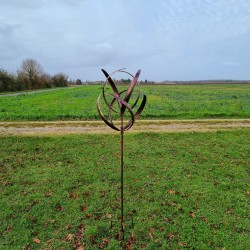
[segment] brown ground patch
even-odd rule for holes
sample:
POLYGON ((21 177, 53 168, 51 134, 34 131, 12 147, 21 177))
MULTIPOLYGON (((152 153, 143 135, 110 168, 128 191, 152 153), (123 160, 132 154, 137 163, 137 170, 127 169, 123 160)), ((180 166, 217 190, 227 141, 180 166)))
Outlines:
MULTIPOLYGON (((101 121, 56 121, 54 122, 0 122, 0 135, 32 135, 36 136, 53 135, 76 134, 97 133, 117 133, 108 127, 101 121)), ((201 120, 138 120, 133 127, 129 132, 198 132, 203 132, 224 130, 228 130, 238 128, 250 128, 250 119, 203 119, 201 120)))

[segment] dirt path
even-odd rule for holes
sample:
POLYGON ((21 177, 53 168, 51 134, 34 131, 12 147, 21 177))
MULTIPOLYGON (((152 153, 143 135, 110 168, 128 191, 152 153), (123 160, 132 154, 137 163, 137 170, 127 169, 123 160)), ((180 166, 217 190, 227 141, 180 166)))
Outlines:
MULTIPOLYGON (((0 135, 51 135, 77 134, 96 133, 118 133, 108 127, 101 121, 57 121, 55 122, 0 122, 0 135)), ((239 128, 250 128, 250 119, 204 119, 200 120, 141 120, 137 121, 133 127, 129 132, 184 132, 203 132, 225 130, 229 130, 239 128)))

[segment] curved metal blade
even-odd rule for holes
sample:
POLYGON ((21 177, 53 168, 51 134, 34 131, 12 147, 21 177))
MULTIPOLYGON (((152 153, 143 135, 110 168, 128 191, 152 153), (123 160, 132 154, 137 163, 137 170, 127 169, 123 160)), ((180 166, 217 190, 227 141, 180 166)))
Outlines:
MULTIPOLYGON (((128 103, 134 88, 136 83, 137 83, 137 81, 141 72, 141 70, 138 70, 135 76, 132 81, 128 90, 124 99, 124 101, 128 103)), ((122 106, 121 109, 121 113, 124 113, 125 109, 125 106, 122 106)))
POLYGON ((147 95, 143 94, 143 98, 142 102, 140 106, 135 114, 135 120, 138 119, 144 108, 146 104, 147 100, 146 96, 147 95))
POLYGON ((105 103, 108 107, 110 109, 116 113, 117 113, 119 112, 115 110, 112 105, 113 100, 115 99, 113 99, 111 102, 111 103, 110 105, 106 97, 104 89, 104 85, 103 88, 102 92, 103 98, 105 103))
POLYGON ((116 127, 113 123, 111 123, 106 119, 101 110, 100 104, 100 100, 101 94, 100 94, 97 100, 97 106, 98 112, 102 120, 111 128, 115 130, 120 131, 120 129, 116 127))
POLYGON ((135 117, 133 111, 129 104, 122 99, 121 97, 117 97, 114 95, 113 94, 114 98, 119 99, 121 100, 119 100, 125 107, 126 108, 127 108, 131 116, 131 119, 128 123, 128 124, 123 127, 123 130, 127 130, 132 127, 133 123, 134 125, 135 117))
POLYGON ((146 100, 146 95, 143 95, 143 99, 141 104, 134 116, 134 121, 130 120, 126 125, 124 128, 125 131, 129 130, 133 125, 133 124, 138 118, 142 112, 146 104, 147 98, 146 100))
POLYGON ((119 93, 113 81, 107 72, 103 69, 101 69, 104 74, 106 78, 110 84, 112 88, 114 93, 119 96, 119 93))

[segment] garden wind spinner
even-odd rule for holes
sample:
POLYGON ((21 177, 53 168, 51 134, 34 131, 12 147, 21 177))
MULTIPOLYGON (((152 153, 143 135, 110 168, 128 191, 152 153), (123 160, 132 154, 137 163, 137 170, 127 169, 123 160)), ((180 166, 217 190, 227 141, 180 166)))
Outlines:
MULTIPOLYGON (((102 71, 106 78, 102 91, 97 100, 97 106, 98 112, 102 120, 111 128, 120 132, 121 141, 120 139, 121 149, 121 212, 121 216, 120 220, 121 226, 121 236, 124 241, 124 186, 124 159, 123 161, 124 153, 124 142, 123 138, 124 132, 125 131, 129 130, 133 125, 137 118, 138 119, 144 108, 146 104, 146 96, 140 92, 138 80, 141 70, 138 70, 135 76, 134 76, 127 72, 123 69, 115 70, 110 76, 103 68, 102 71), (118 72, 124 73, 132 77, 132 80, 129 87, 124 90, 120 91, 118 89, 111 77, 113 75, 118 72), (101 109, 101 105, 100 101, 102 97, 103 103, 106 109, 108 118, 104 115, 101 109), (142 97, 141 105, 137 104, 142 97), (112 89, 108 88, 108 83, 112 89), (119 124, 116 123, 118 119, 119 124), (135 88, 137 91, 135 92, 135 88)), ((118 87, 124 87, 124 84, 120 84, 122 85, 118 87)))

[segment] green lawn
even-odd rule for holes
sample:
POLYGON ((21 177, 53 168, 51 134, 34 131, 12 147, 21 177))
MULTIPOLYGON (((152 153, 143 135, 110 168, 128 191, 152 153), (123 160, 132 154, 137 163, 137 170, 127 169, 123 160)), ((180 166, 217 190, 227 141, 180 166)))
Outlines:
MULTIPOLYGON (((142 85, 141 90, 148 96, 148 102, 142 114, 142 119, 184 119, 207 118, 250 118, 250 84, 227 84, 225 85, 190 85, 186 86, 180 85, 163 86, 155 85, 142 85)), ((41 120, 96 120, 100 119, 96 109, 96 101, 98 96, 101 92, 101 85, 97 86, 83 86, 76 88, 68 88, 47 92, 31 94, 24 94, 16 96, 4 97, 0 97, 0 121, 41 120)))
MULTIPOLYGON (((134 215, 135 227, 129 230, 129 222, 126 226, 126 241, 136 249, 230 249, 245 250, 250 248, 249 239, 249 209, 248 205, 249 191, 250 129, 227 132, 199 133, 131 133, 125 135, 125 212, 134 215)), ((0 208, 0 249, 74 249, 84 243, 87 249, 119 249, 119 243, 116 239, 120 224, 115 224, 112 231, 109 227, 109 216, 119 216, 119 135, 92 135, 80 135, 41 137, 2 136, 0 146, 0 208)))

